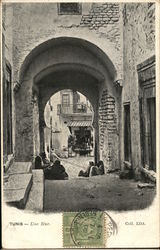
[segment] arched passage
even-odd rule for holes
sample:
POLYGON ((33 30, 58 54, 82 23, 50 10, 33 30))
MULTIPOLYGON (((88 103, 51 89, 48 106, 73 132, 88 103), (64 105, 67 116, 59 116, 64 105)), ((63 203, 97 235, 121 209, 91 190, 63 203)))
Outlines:
MULTIPOLYGON (((76 54, 75 52, 75 57, 70 58, 67 56, 74 52, 78 47, 80 52, 85 51, 86 57, 87 60, 83 61, 81 65, 88 65, 90 66, 94 64, 95 65, 99 62, 104 65, 110 76, 113 80, 115 80, 117 76, 117 72, 115 67, 112 62, 112 61, 108 56, 101 48, 101 44, 98 46, 91 42, 80 38, 69 37, 65 36, 67 37, 59 37, 48 40, 40 44, 31 51, 26 57, 23 62, 19 71, 19 80, 20 84, 23 82, 25 73, 31 62, 35 60, 35 59, 38 55, 43 54, 43 56, 46 51, 50 51, 50 49, 54 48, 54 54, 56 54, 58 60, 59 49, 63 54, 63 60, 62 61, 62 57, 59 61, 59 63, 65 62, 69 63, 74 61, 78 63, 78 58, 77 59, 76 54), (92 55, 92 59, 96 59, 89 64, 87 64, 88 59, 89 61, 89 56, 87 59, 88 54, 92 55), (67 45, 68 51, 65 50, 65 49, 67 45), (65 55, 63 52, 66 51, 65 55), (67 60, 64 59, 65 58, 67 58, 67 60)), ((83 52, 80 57, 79 58, 82 57, 83 52)), ((97 68, 96 66, 95 69, 97 68)))
POLYGON ((44 109, 47 102, 51 96, 59 90, 69 88, 80 92, 86 96, 90 101, 94 110, 94 122, 96 146, 95 153, 96 160, 99 159, 100 150, 99 143, 99 107, 101 104, 101 98, 103 98, 103 92, 105 91, 114 97, 116 104, 119 100, 119 93, 114 85, 114 80, 116 76, 116 71, 113 64, 106 54, 93 44, 81 39, 60 37, 60 38, 52 39, 36 47, 26 58, 20 70, 19 77, 21 88, 15 93, 16 111, 16 122, 17 126, 16 133, 16 160, 21 161, 26 161, 33 160, 33 157, 43 149, 43 143, 44 109), (19 104, 23 103, 23 107, 19 104))
MULTIPOLYGON (((40 151, 44 151, 44 128, 45 124, 43 115, 45 106, 50 97, 58 91, 64 89, 69 88, 75 91, 78 91, 85 95, 90 101, 93 107, 94 111, 94 115, 93 126, 96 132, 95 141, 96 139, 96 145, 98 145, 99 136, 98 135, 98 112, 99 90, 102 80, 101 81, 94 76, 89 72, 87 72, 87 69, 83 70, 83 66, 81 69, 81 65, 76 65, 76 67, 72 67, 74 66, 69 64, 64 67, 56 67, 56 70, 52 69, 51 73, 47 74, 43 71, 44 75, 39 81, 39 76, 36 77, 38 80, 34 82, 34 87, 35 93, 33 94, 38 96, 37 97, 39 108, 39 113, 36 117, 39 115, 39 119, 40 129, 39 128, 40 136, 40 151), (45 88, 44 86, 45 83, 45 88)), ((99 159, 98 152, 96 147, 95 150, 95 160, 99 159)), ((100 78, 100 73, 99 76, 100 78)), ((102 79, 102 75, 101 78, 102 79)))

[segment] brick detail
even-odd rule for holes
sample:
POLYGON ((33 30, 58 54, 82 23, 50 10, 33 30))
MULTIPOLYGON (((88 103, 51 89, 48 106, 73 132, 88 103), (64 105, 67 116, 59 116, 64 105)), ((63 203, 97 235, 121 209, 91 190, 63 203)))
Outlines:
POLYGON ((97 29, 100 27, 104 27, 109 24, 113 24, 119 21, 119 4, 113 3, 115 4, 111 3, 98 4, 94 3, 88 15, 83 15, 80 24, 80 26, 85 26, 89 27, 89 29, 97 29))
POLYGON ((113 135, 117 133, 117 118, 115 112, 115 99, 111 96, 109 95, 107 90, 104 90, 101 98, 99 110, 99 124, 100 142, 100 150, 104 150, 104 144, 107 144, 107 152, 108 150, 107 157, 108 165, 111 165, 112 160, 113 136, 113 135), (106 129, 107 130, 108 137, 107 135, 108 142, 105 138, 106 129))

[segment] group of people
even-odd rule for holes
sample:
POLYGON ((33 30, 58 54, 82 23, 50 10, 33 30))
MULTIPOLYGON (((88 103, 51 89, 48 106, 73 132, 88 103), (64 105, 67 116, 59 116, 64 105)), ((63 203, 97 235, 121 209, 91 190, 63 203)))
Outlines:
POLYGON ((91 162, 90 160, 89 165, 86 170, 87 171, 80 170, 79 175, 77 176, 87 177, 99 175, 104 175, 105 171, 104 173, 104 165, 103 161, 99 161, 97 165, 96 166, 92 160, 91 162))
MULTIPOLYGON (((52 154, 50 158, 50 161, 47 157, 45 152, 43 152, 35 158, 35 169, 43 169, 44 173, 45 179, 56 180, 66 180, 68 179, 68 175, 64 167, 61 163, 60 159, 52 149, 52 154)), ((81 169, 78 175, 80 177, 89 177, 99 175, 104 175, 104 165, 103 161, 99 161, 97 165, 96 166, 92 160, 91 162, 90 160, 89 165, 85 171, 81 169)))
POLYGON ((43 152, 35 158, 35 169, 43 169, 44 174, 45 178, 45 179, 56 180, 64 180, 68 179, 68 174, 67 174, 63 165, 61 165, 60 159, 52 149, 51 157, 50 158, 50 162, 49 160, 46 156, 46 154, 47 153, 43 152))

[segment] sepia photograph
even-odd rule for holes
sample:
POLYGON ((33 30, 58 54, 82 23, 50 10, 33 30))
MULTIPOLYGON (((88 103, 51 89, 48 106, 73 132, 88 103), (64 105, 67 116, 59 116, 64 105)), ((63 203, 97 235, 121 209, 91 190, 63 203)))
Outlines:
MULTIPOLYGON (((21 213, 31 212, 37 214, 64 213, 63 225, 67 228, 72 227, 71 239, 66 238, 65 247, 81 244, 85 247, 90 245, 90 241, 82 244, 75 232, 77 227, 87 221, 83 217, 88 216, 87 222, 93 219, 97 228, 103 229, 103 216, 98 212, 110 211, 118 213, 142 211, 151 207, 157 197, 156 184, 156 86, 157 82, 156 47, 156 2, 113 2, 109 1, 87 2, 13 1, 2 1, 2 23, 1 27, 2 39, 2 63, 1 67, 2 79, 2 119, 3 203, 9 208, 15 209, 21 213), (74 216, 71 212, 79 214, 74 216), (92 215, 86 212, 91 211, 92 215)), ((93 246, 104 246, 104 242, 98 235, 93 246)), ((84 224, 88 231, 91 225, 84 224)), ((115 232, 114 221, 110 218, 115 232)))

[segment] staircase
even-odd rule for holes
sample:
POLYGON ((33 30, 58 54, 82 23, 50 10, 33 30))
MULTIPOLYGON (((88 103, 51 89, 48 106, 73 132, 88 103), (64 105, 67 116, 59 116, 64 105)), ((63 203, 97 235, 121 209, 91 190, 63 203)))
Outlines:
POLYGON ((13 163, 9 168, 5 174, 4 177, 4 183, 3 188, 4 200, 8 205, 12 205, 17 207, 20 208, 24 208, 26 204, 29 192, 31 188, 33 180, 32 171, 32 163, 30 162, 13 162, 13 163))
POLYGON ((30 162, 13 162, 11 166, 8 169, 4 176, 3 190, 4 200, 8 205, 17 207, 17 208, 35 211, 43 211, 43 199, 44 185, 44 181, 43 170, 32 170, 32 163, 30 162))

